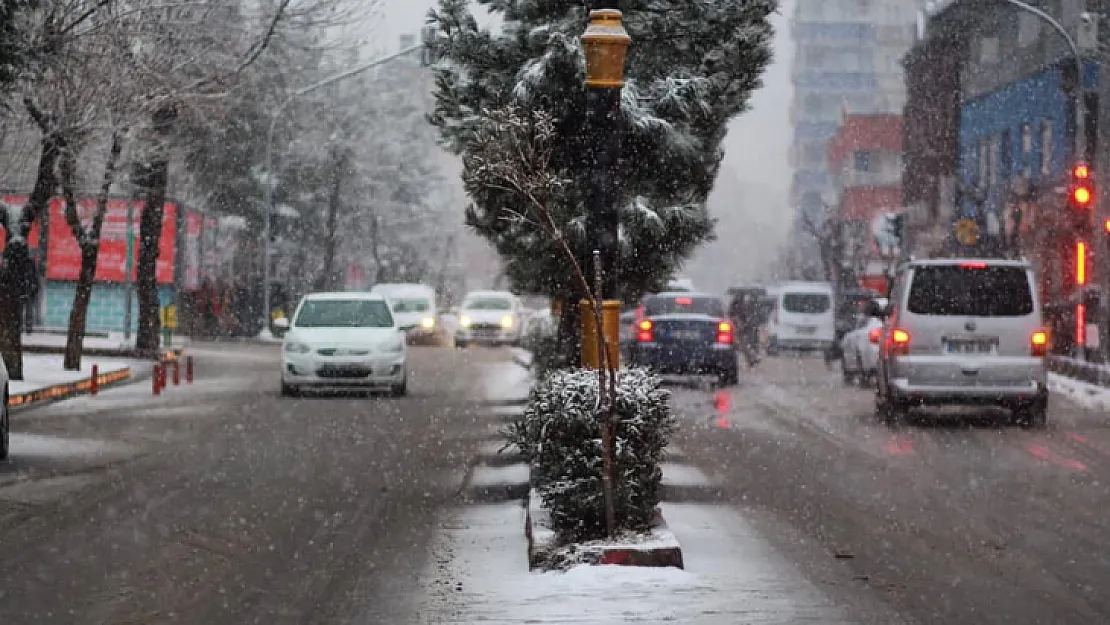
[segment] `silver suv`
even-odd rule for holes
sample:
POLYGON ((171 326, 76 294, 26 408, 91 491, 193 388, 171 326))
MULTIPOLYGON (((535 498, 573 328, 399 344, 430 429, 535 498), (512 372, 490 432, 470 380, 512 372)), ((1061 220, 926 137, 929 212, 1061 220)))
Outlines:
POLYGON ((1011 409, 1017 422, 1041 428, 1046 422, 1048 397, 1045 361, 1049 337, 1044 327, 1032 269, 1025 261, 969 259, 913 260, 901 267, 892 283, 889 307, 875 311, 886 319, 880 341, 877 378, 876 413, 886 422, 902 421, 911 407, 926 405, 993 405, 1011 409))

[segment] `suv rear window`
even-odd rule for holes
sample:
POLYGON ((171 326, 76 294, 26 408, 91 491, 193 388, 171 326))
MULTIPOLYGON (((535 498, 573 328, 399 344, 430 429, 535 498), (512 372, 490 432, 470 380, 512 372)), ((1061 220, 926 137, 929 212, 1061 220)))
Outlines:
POLYGON ((654 316, 670 314, 701 314, 722 318, 726 316, 724 302, 717 298, 701 296, 656 297, 647 298, 644 303, 644 316, 654 316))
POLYGON ((1030 315, 1034 310, 1034 302, 1026 270, 1020 267, 1008 266, 968 267, 946 265, 917 267, 913 271, 908 300, 908 309, 911 313, 923 315, 954 316, 1008 317, 1030 315))
POLYGON ((782 306, 783 310, 790 313, 818 314, 827 312, 831 306, 831 299, 828 294, 820 293, 787 293, 783 295, 782 306))

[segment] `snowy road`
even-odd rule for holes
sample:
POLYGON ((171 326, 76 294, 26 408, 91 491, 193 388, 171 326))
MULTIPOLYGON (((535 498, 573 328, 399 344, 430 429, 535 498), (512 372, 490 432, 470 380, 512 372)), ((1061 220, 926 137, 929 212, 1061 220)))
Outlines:
POLYGON ((155 399, 145 383, 20 413, 13 422, 12 462, 0 465, 0 619, 3 623, 202 623, 206 625, 258 623, 407 623, 416 575, 428 554, 435 513, 455 497, 489 425, 482 423, 487 394, 499 399, 491 380, 507 381, 507 351, 416 348, 411 353, 410 398, 279 398, 277 372, 280 346, 194 345, 198 378, 193 386, 172 387, 155 399))
POLYGON ((907 619, 924 623, 1110 623, 1110 597, 1104 590, 1110 582, 1110 517, 1110 423, 1105 412, 1090 412, 1059 396, 1050 403, 1050 427, 1045 431, 1029 431, 983 419, 962 423, 934 419, 892 429, 873 419, 871 391, 842 386, 838 372, 826 370, 820 359, 769 358, 736 389, 719 392, 689 387, 675 389, 675 406, 685 425, 676 440, 691 461, 719 484, 708 493, 672 487, 669 495, 732 504, 785 557, 829 595, 850 606, 862 589, 907 619))

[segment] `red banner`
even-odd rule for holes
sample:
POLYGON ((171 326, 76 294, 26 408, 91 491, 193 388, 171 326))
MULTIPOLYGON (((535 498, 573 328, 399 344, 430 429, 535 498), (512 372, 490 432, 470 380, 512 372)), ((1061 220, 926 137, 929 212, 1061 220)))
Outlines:
POLYGON ((217 220, 213 217, 209 217, 205 218, 205 225, 203 235, 203 275, 204 279, 215 279, 217 274, 218 261, 217 260, 217 247, 218 243, 217 234, 217 220))
MULTIPOLYGON (((14 195, 6 194, 0 196, 0 202, 9 206, 22 208, 28 199, 26 195, 14 195)), ((36 220, 32 225, 32 228, 29 234, 29 245, 31 249, 38 249, 40 238, 40 220, 36 220)), ((0 254, 2 254, 6 246, 7 234, 2 226, 0 226, 0 254)))
MULTIPOLYGON (((137 276, 140 220, 143 203, 111 198, 107 204, 104 223, 102 228, 95 280, 109 282, 123 282, 127 274, 128 256, 127 251, 128 213, 130 204, 132 241, 131 280, 137 276)), ((77 241, 65 220, 64 200, 55 197, 50 204, 49 241, 47 252, 47 278, 55 280, 78 280, 80 268, 80 249, 77 241)), ((172 284, 174 280, 174 254, 176 247, 176 204, 167 201, 164 210, 159 256, 156 268, 156 281, 161 284, 172 284)), ((78 200, 78 215, 86 225, 90 222, 95 206, 95 200, 86 198, 78 200)))

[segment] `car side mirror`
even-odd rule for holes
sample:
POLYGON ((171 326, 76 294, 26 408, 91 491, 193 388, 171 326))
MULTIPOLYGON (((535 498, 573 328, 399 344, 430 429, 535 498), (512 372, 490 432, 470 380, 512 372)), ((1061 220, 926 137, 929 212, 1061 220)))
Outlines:
POLYGON ((284 331, 290 329, 290 323, 287 318, 281 317, 273 320, 273 327, 278 330, 284 331))
POLYGON ((889 315, 889 307, 872 300, 869 303, 867 312, 868 316, 882 319, 886 319, 889 315))

